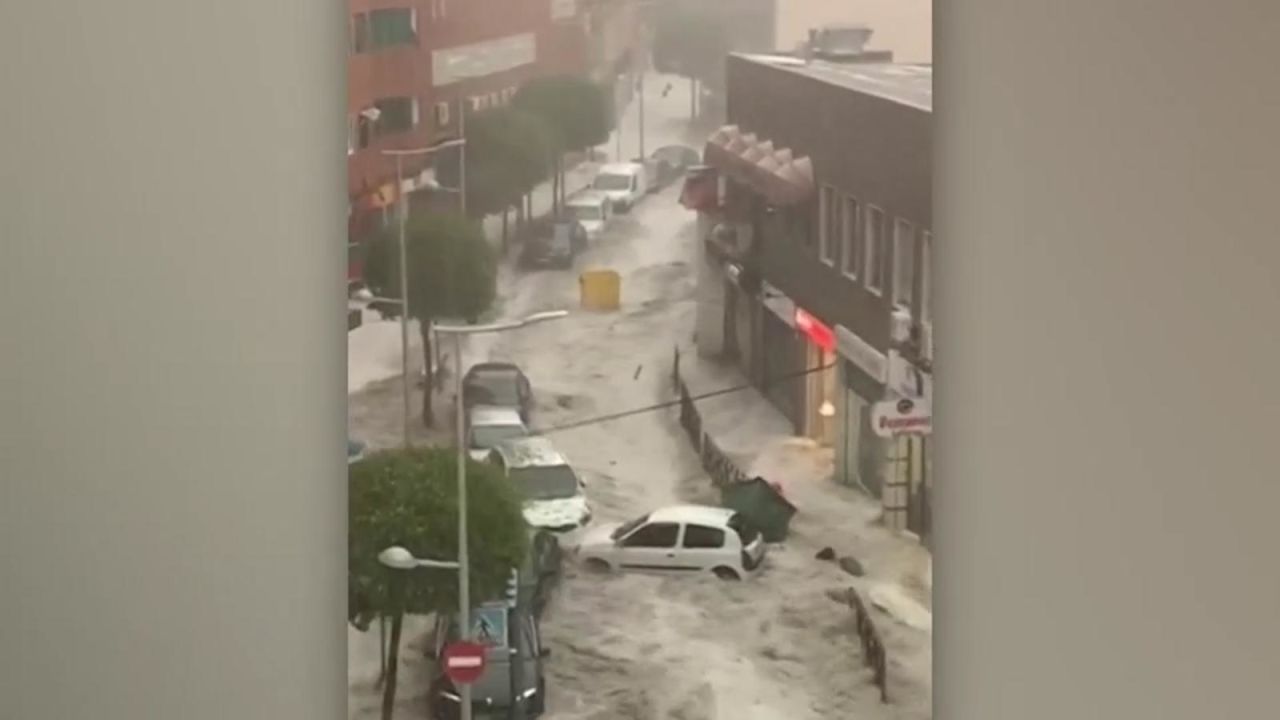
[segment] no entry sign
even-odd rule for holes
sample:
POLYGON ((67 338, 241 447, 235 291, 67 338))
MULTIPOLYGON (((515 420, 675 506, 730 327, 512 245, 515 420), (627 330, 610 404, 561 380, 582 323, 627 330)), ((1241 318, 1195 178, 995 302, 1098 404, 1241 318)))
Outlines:
POLYGON ((442 654, 442 660, 446 676, 457 685, 465 685, 473 683, 483 674, 486 663, 486 647, 477 643, 467 642, 455 642, 446 646, 442 654))

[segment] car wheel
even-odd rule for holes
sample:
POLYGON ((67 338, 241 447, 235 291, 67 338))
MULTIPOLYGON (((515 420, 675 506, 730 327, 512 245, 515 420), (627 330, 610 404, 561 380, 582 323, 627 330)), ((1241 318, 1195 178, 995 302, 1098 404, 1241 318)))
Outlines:
POLYGON ((595 574, 606 574, 611 572, 612 568, 609 563, 599 558, 587 558, 584 562, 584 566, 588 572, 595 574))
POLYGON ((736 571, 728 567, 722 566, 714 569, 713 572, 717 578, 727 581, 737 581, 741 579, 740 575, 736 571))

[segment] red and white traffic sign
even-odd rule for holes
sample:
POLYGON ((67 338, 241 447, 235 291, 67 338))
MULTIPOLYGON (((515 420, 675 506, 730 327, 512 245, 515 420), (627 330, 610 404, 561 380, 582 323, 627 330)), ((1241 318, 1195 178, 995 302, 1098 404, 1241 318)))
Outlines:
POLYGON ((873 431, 880 437, 888 438, 901 435, 931 435, 931 410, 927 402, 920 399, 904 399, 890 400, 877 403, 873 406, 871 419, 873 431))
POLYGON ((471 642, 455 642, 446 646, 442 654, 442 659, 446 676, 457 685, 466 685, 475 682, 484 672, 487 656, 487 650, 485 646, 471 642))

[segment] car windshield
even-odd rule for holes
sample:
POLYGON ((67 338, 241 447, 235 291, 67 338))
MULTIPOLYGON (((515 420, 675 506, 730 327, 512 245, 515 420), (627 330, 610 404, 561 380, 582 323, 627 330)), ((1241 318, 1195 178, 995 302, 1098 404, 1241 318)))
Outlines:
POLYGON ((649 515, 645 514, 621 525, 610 534, 611 539, 618 540, 633 531, 648 520, 649 515))
POLYGON ((472 427, 470 445, 474 449, 491 449, 504 440, 528 436, 527 430, 522 425, 484 425, 472 427))
POLYGON ((473 373, 467 382, 466 392, 468 401, 474 404, 488 404, 510 406, 518 405, 519 401, 515 374, 508 370, 483 370, 473 373))
POLYGON ((568 465, 551 465, 547 466, 535 466, 513 469, 509 474, 527 500, 543 500, 562 499, 576 496, 579 491, 578 479, 568 465))
POLYGON ((622 190, 629 190, 631 185, 631 175, 609 173, 598 175, 593 186, 599 190, 611 191, 622 190))
POLYGON ((589 221, 601 219, 602 212, 600 206, 574 205, 569 207, 572 214, 577 220, 589 221))

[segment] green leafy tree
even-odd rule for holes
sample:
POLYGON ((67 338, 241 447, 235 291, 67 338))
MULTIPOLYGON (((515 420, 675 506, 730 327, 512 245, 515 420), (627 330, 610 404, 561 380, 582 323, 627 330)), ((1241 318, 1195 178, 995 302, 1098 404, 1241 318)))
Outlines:
MULTIPOLYGON (((501 213, 506 217, 509 209, 519 204, 524 196, 547 177, 552 166, 553 154, 551 136, 540 119, 528 113, 509 107, 499 107, 467 115, 466 182, 468 211, 475 218, 501 213)), ((459 155, 452 154, 437 164, 440 181, 447 186, 459 186, 459 155)))
POLYGON ((614 128, 615 120, 613 109, 612 90, 585 78, 571 75, 556 75, 534 79, 520 87, 513 100, 514 107, 539 119, 547 130, 549 143, 555 160, 553 171, 553 197, 558 204, 564 197, 564 154, 571 151, 582 151, 605 142, 614 128))
MULTIPOLYGON (((401 546, 419 558, 454 560, 458 553, 458 507, 456 450, 445 448, 413 448, 372 453, 349 467, 348 577, 349 589, 348 620, 364 632, 375 619, 390 618, 391 626, 383 700, 384 718, 394 703, 400 637, 404 614, 454 613, 458 608, 457 571, 426 569, 400 572, 381 565, 377 555, 389 546, 401 546)), ((520 566, 528 541, 518 492, 494 466, 467 460, 469 575, 472 598, 481 601, 499 596, 506 585, 511 569, 520 566)))
MULTIPOLYGON (((409 294, 409 315, 418 321, 422 341, 424 366, 427 374, 423 405, 423 422, 429 426, 434 423, 432 401, 434 382, 430 326, 435 319, 444 317, 476 320, 492 305, 496 288, 496 258, 478 223, 455 213, 412 210, 407 220, 405 233, 409 294)), ((400 297, 398 227, 394 224, 378 235, 370 245, 364 269, 366 281, 375 294, 382 297, 400 297)))

